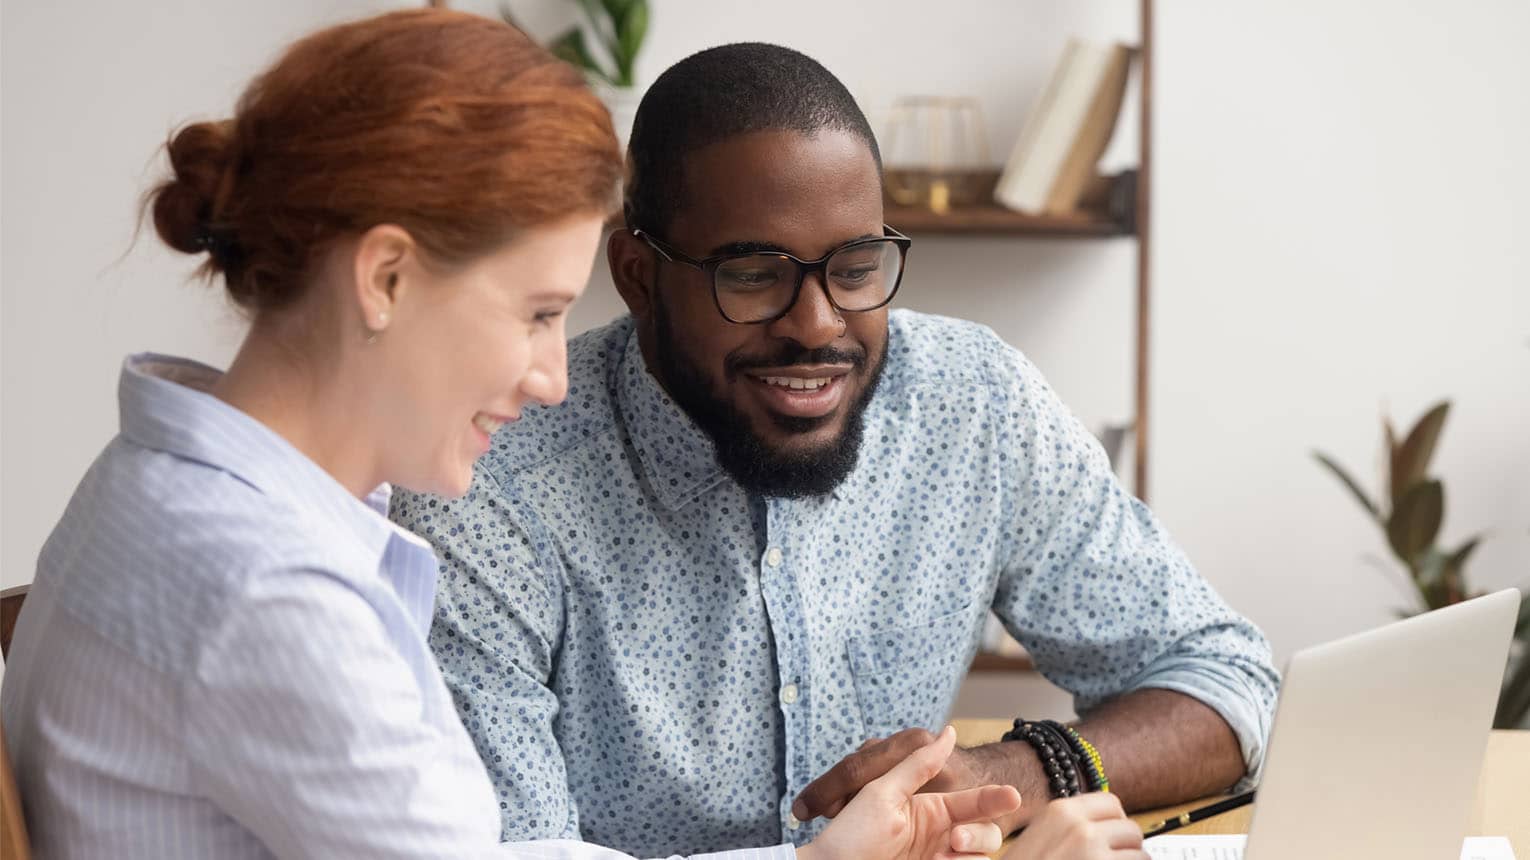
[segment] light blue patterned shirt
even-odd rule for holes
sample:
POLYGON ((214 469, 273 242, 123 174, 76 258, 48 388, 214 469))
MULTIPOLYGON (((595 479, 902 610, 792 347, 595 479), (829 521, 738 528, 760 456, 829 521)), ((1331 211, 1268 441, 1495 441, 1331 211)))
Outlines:
POLYGON ((805 838, 823 823, 798 826, 789 811, 797 792, 869 737, 943 724, 992 607, 1050 680, 1073 692, 1080 712, 1127 691, 1154 686, 1192 695, 1222 714, 1239 738, 1250 775, 1260 764, 1278 683, 1265 638, 1214 594, 1147 510, 1119 486, 1100 448, 1021 355, 982 326, 895 310, 881 386, 867 409, 859 464, 846 481, 827 497, 798 500, 752 498, 720 469, 705 435, 663 392, 646 367, 627 318, 571 342, 569 398, 560 407, 531 410, 498 433, 467 497, 455 501, 398 493, 393 517, 431 541, 444 559, 431 643, 462 716, 495 782, 507 837, 582 836, 638 854, 805 838))
MULTIPOLYGON (((438 564, 428 545, 385 519, 386 488, 362 503, 266 426, 202 391, 218 377, 216 371, 185 360, 148 355, 128 359, 120 380, 121 432, 91 467, 45 546, 17 628, 0 703, 34 851, 39 858, 431 857, 616 858, 615 852, 570 842, 499 845, 499 807, 426 644, 438 564)), ((728 855, 738 859, 791 860, 790 846, 728 855)))

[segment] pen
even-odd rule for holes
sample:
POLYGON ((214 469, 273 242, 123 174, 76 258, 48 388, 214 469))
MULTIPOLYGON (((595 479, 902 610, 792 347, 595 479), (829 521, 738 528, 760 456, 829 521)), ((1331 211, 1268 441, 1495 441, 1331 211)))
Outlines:
POLYGON ((1212 804, 1187 811, 1176 817, 1154 823, 1144 830, 1144 837, 1155 836, 1240 807, 1252 803, 1256 795, 1253 790, 1212 804))

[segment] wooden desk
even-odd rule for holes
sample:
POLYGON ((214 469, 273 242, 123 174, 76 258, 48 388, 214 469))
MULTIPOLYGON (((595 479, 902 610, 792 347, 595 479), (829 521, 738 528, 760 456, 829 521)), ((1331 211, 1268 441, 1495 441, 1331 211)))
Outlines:
MULTIPOLYGON (((1530 731, 1493 731, 1490 737, 1467 835, 1506 836, 1520 860, 1530 860, 1530 731)), ((1174 831, 1180 834, 1239 834, 1248 832, 1254 806, 1246 806, 1174 831)), ((959 744, 968 746, 996 741, 1011 725, 1011 721, 993 719, 953 720, 959 744)), ((1194 802, 1132 815, 1133 819, 1143 826, 1203 805, 1218 798, 1206 798, 1194 802)))

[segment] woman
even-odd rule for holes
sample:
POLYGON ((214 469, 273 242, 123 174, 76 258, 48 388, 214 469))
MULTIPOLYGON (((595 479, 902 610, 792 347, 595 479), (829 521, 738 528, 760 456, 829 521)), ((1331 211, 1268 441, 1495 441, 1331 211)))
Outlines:
MULTIPOLYGON (((605 214, 613 209, 622 164, 607 115, 576 74, 505 25, 466 15, 421 9, 335 27, 298 42, 245 92, 233 121, 189 125, 168 144, 174 176, 150 194, 156 230, 173 249, 206 256, 206 274, 222 274, 232 299, 251 316, 251 329, 226 374, 183 359, 146 354, 127 359, 120 379, 121 431, 91 467, 42 553, 5 680, 2 717, 39 856, 264 857, 608 856, 604 850, 569 842, 498 845, 497 801, 425 644, 437 564, 427 545, 383 518, 389 482, 452 496, 463 493, 495 430, 529 403, 556 404, 565 394, 563 317, 587 280, 605 214)), ((974 856, 999 847, 993 819, 1020 802, 1009 788, 912 796, 942 765, 954 742, 950 731, 862 793, 800 856, 804 858, 974 856)), ((738 856, 791 856, 788 846, 738 856)))

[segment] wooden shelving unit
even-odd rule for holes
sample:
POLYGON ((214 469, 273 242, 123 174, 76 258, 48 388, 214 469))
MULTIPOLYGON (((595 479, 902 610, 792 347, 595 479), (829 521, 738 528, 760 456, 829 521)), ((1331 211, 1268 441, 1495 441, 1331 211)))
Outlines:
MULTIPOLYGON (((957 235, 1041 239, 1050 238, 1101 239, 1135 236, 1137 246, 1134 394, 1134 464, 1133 485, 1136 495, 1145 501, 1148 497, 1148 444, 1150 437, 1150 277, 1151 223, 1153 0, 1140 0, 1140 40, 1137 54, 1139 85, 1139 162, 1129 190, 1128 208, 1113 215, 1102 210, 1080 212, 1074 215, 1037 217, 1014 212, 989 202, 954 207, 942 214, 915 207, 887 206, 885 221, 909 235, 957 235)), ((1036 669, 1030 658, 979 652, 968 670, 973 673, 1032 672, 1036 669)))
POLYGON ((942 214, 917 206, 886 205, 884 218, 888 224, 909 235, 977 236, 1018 239, 1105 239, 1135 236, 1137 243, 1137 290, 1133 434, 1135 448, 1133 486, 1137 497, 1147 500, 1148 482, 1150 315, 1150 204, 1152 103, 1151 98, 1153 0, 1140 0, 1140 36, 1137 54, 1139 82, 1139 164, 1131 177, 1114 177, 1115 183, 1128 182, 1130 187, 1110 195, 1128 201, 1113 214, 1103 206, 1061 216, 1033 216, 1015 212, 990 201, 993 176, 978 181, 985 191, 977 196, 982 202, 952 206, 942 214))

